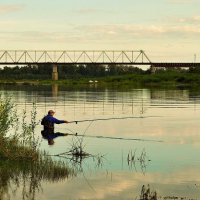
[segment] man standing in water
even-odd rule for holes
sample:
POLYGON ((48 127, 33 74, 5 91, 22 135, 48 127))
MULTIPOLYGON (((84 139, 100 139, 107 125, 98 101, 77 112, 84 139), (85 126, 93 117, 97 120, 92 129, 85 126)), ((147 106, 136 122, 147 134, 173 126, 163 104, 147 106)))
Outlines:
POLYGON ((67 123, 69 122, 65 120, 59 120, 54 117, 53 117, 55 113, 53 110, 49 110, 47 115, 42 119, 41 124, 42 126, 43 124, 43 131, 42 129, 41 133, 44 138, 48 140, 48 144, 51 145, 55 144, 53 139, 59 136, 66 136, 69 134, 62 133, 56 132, 58 133, 54 133, 54 124, 58 124, 67 123))

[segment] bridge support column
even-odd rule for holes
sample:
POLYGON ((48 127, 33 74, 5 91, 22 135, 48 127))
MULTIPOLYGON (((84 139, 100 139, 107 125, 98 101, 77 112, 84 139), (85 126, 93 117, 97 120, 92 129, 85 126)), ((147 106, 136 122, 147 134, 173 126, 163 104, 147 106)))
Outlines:
POLYGON ((52 80, 58 80, 58 74, 57 65, 55 64, 53 64, 52 78, 52 80))
POLYGON ((150 67, 151 74, 155 74, 156 70, 156 67, 152 65, 150 67))

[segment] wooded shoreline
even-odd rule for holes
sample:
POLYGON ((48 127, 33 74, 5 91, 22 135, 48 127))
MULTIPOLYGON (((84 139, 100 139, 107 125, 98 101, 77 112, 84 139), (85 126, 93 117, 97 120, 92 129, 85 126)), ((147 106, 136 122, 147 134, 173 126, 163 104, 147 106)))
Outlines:
POLYGON ((127 85, 136 86, 159 86, 163 85, 168 86, 178 86, 182 85, 189 86, 193 86, 198 87, 200 84, 200 73, 194 73, 182 72, 170 71, 168 72, 161 72, 153 74, 135 74, 117 75, 102 77, 86 77, 59 79, 61 80, 54 81, 50 79, 23 79, 1 78, 0 83, 3 84, 8 84, 41 85, 49 85, 54 84, 70 86, 83 86, 87 87, 89 85, 93 85, 101 87, 106 86, 129 86, 127 85))

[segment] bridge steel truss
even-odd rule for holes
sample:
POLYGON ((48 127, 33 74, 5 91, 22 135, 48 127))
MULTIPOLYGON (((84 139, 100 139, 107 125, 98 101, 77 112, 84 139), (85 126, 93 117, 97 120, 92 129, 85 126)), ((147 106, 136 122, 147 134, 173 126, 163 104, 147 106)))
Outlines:
POLYGON ((46 63, 59 65, 58 64, 105 64, 138 65, 147 65, 153 67, 163 68, 186 67, 200 67, 200 63, 196 62, 151 62, 150 60, 143 50, 137 50, 133 51, 129 50, 103 50, 99 51, 93 50, 69 50, 65 51, 43 50, 0 50, 0 65, 15 65, 38 64, 46 64, 46 63))
POLYGON ((52 78, 54 80, 58 80, 58 71, 57 66, 63 64, 81 64, 85 65, 92 64, 98 64, 109 65, 113 64, 118 65, 134 65, 132 66, 145 65, 150 66, 153 74, 157 69, 162 68, 173 68, 194 67, 200 67, 200 63, 193 62, 170 62, 172 63, 166 62, 151 62, 143 50, 132 51, 128 50, 123 51, 119 51, 113 50, 115 51, 108 50, 104 51, 86 50, 88 51, 81 50, 77 51, 77 50, 72 51, 72 50, 68 51, 40 50, 0 50, 0 65, 29 65, 52 64, 53 67, 52 78))
POLYGON ((6 65, 19 64, 43 64, 47 63, 58 64, 131 64, 137 64, 150 65, 151 62, 143 50, 135 51, 125 50, 127 51, 110 51, 112 50, 104 51, 91 51, 93 50, 87 51, 60 51, 48 51, 42 50, 38 51, 30 50, 0 50, 0 64, 6 65))

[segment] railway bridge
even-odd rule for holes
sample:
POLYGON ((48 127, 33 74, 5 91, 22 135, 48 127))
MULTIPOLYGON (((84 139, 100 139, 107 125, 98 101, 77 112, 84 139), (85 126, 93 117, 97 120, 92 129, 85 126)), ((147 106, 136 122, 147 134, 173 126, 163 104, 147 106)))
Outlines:
POLYGON ((89 65, 87 64, 113 65, 111 64, 118 65, 129 65, 138 66, 145 65, 150 67, 154 70, 159 67, 169 68, 170 67, 193 67, 200 66, 200 63, 193 62, 152 62, 143 50, 97 50, 54 50, 0 50, 0 65, 33 65, 48 64, 52 64, 52 80, 58 80, 58 65, 65 64, 78 64, 76 65, 84 64, 89 65))

